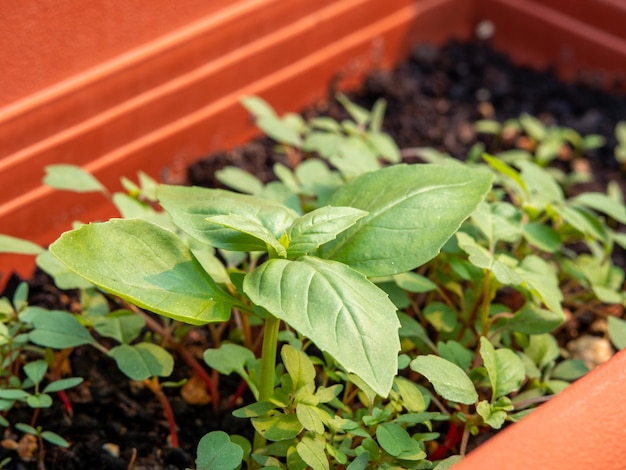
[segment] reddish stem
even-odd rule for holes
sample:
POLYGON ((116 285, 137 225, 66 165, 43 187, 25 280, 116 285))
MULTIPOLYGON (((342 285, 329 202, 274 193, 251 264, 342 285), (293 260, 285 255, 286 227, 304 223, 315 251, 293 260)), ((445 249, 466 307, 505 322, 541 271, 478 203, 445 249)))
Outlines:
POLYGON ((183 360, 192 368, 195 374, 204 382, 211 397, 213 410, 216 414, 219 409, 220 395, 217 381, 218 377, 215 377, 216 380, 210 377, 205 368, 190 354, 188 350, 179 344, 174 343, 175 349, 180 355, 183 360))
POLYGON ((68 416, 72 417, 74 416, 73 412, 73 408, 70 400, 65 391, 66 390, 61 390, 57 392, 60 399, 63 404, 64 408, 68 415, 68 416))
POLYGON ((177 428, 173 410, 157 379, 153 378, 152 380, 148 379, 144 380, 144 382, 147 386, 158 398, 163 409, 164 414, 167 420, 170 433, 170 440, 173 448, 178 448, 179 444, 176 426, 177 428))
POLYGON ((450 422, 450 426, 443 444, 436 449, 429 457, 429 460, 434 461, 440 460, 446 456, 461 440, 463 435, 464 430, 464 426, 461 426, 454 422, 450 422))
POLYGON ((233 409, 237 405, 237 401, 241 398, 243 394, 246 390, 248 386, 247 382, 246 381, 242 379, 239 384, 238 387, 232 397, 230 401, 230 408, 233 409))

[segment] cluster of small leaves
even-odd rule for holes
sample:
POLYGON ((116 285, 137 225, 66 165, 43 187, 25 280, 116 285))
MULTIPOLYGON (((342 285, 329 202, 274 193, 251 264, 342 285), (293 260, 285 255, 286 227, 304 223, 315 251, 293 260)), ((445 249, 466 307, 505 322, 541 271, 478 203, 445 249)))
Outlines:
MULTIPOLYGON (((170 318, 195 325, 232 322, 228 339, 203 354, 206 364, 223 375, 238 374, 258 401, 234 412, 235 416, 250 419, 259 438, 252 446, 244 437, 213 431, 200 440, 196 464, 199 469, 272 468, 303 469, 448 468, 457 458, 441 459, 458 448, 456 442, 434 451, 441 430, 462 428, 466 436, 522 418, 532 404, 562 390, 588 370, 582 361, 564 357, 551 332, 564 321, 564 311, 608 303, 626 304, 623 271, 610 262, 613 244, 626 245, 626 238, 614 228, 626 222, 626 210, 618 190, 568 197, 562 186, 574 181, 546 166, 566 148, 579 154, 602 143, 597 136, 582 137, 570 129, 547 127, 527 114, 504 124, 482 121, 478 128, 505 140, 512 134, 528 139, 522 149, 460 163, 433 150, 422 150, 423 157, 438 164, 398 165, 400 152, 381 126, 385 104, 380 100, 370 112, 339 96, 352 120, 339 123, 327 117, 305 121, 294 113, 280 117, 265 101, 252 97, 243 100, 259 126, 297 166, 275 165, 276 181, 266 184, 238 168, 227 167, 216 175, 225 184, 240 192, 158 185, 142 174, 139 187, 124 179, 127 192, 110 195, 125 219, 85 225, 63 235, 47 252, 20 241, 3 239, 17 251, 39 253, 38 261, 62 286, 84 288, 83 314, 69 319, 62 331, 93 345, 92 331, 121 343, 108 352, 129 377, 167 376, 173 366, 154 343, 139 341, 144 321, 131 311, 99 309, 108 300, 90 287, 94 285, 126 301, 170 318), (283 322, 281 362, 274 368, 275 349, 256 357, 249 332, 235 332, 242 322, 271 337, 272 318, 283 322)), ((99 182, 73 167, 52 166, 46 180, 57 187, 107 192, 99 182)), ((626 345, 626 321, 609 317, 609 336, 618 349, 626 345)), ((72 347, 67 336, 54 343, 52 326, 38 325, 44 347, 72 347)))

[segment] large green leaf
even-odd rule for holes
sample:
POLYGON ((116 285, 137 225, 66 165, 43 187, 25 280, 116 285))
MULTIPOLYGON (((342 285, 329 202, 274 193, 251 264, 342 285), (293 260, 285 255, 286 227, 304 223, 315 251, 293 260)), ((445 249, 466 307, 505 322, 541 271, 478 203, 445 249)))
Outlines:
POLYGON ((255 251, 260 250, 259 239, 219 224, 211 223, 205 219, 212 216, 229 215, 242 216, 255 221, 260 225, 264 227, 277 239, 284 233, 298 216, 296 212, 278 203, 265 199, 223 190, 192 187, 161 185, 158 189, 159 202, 170 215, 177 226, 193 237, 215 247, 235 251, 255 251))
POLYGON ((245 276, 244 291, 255 304, 264 308, 310 339, 321 349, 331 354, 343 367, 359 376, 373 389, 382 396, 386 396, 391 389, 393 378, 397 372, 397 354, 399 350, 398 320, 395 307, 387 295, 358 272, 338 262, 305 256, 295 261, 272 259, 245 276))
POLYGON ((362 175, 338 190, 329 201, 329 205, 353 207, 370 212, 353 226, 340 234, 337 238, 321 247, 321 257, 346 263, 369 276, 385 276, 411 270, 433 258, 445 243, 458 229, 461 223, 473 213, 491 186, 492 175, 489 171, 461 166, 420 164, 416 165, 397 165, 362 175))
POLYGON ((232 298, 220 288, 202 268, 190 251, 176 235, 169 231, 141 220, 114 220, 104 223, 90 224, 64 234, 50 246, 50 251, 67 266, 97 286, 139 306, 177 320, 193 324, 225 321, 229 318, 232 298))
POLYGON ((196 465, 197 470, 234 470, 240 466, 243 458, 243 449, 238 445, 232 442, 230 436, 222 431, 214 431, 205 435, 198 444, 197 452, 196 465))

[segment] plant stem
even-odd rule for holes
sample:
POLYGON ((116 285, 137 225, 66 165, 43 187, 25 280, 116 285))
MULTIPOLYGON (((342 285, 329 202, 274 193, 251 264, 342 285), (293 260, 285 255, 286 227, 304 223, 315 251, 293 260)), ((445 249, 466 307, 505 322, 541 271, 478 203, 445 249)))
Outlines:
MULTIPOLYGON (((277 348, 278 334, 281 320, 269 314, 265 322, 263 338, 259 391, 258 402, 269 401, 273 393, 275 378, 275 365, 277 348)), ((253 452, 265 446, 266 440, 259 433, 255 433, 253 448, 253 452)))

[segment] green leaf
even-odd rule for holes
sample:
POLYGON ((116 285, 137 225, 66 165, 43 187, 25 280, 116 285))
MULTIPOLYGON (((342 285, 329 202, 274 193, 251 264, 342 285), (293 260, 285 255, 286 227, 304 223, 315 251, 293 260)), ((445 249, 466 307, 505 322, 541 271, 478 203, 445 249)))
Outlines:
POLYGON ((115 359, 119 369, 126 375, 133 380, 144 380, 148 378, 156 376, 167 377, 172 373, 174 363, 172 355, 161 347, 150 343, 140 343, 135 345, 127 345, 125 344, 115 347, 109 351, 109 355, 115 359))
POLYGON ((405 272, 393 276, 393 280, 399 287, 408 292, 418 293, 429 292, 438 288, 437 284, 436 284, 427 278, 414 272, 405 272))
POLYGON ((50 383, 44 388, 43 393, 51 393, 69 389, 74 387, 78 385, 84 381, 84 379, 80 377, 75 377, 71 378, 60 379, 50 383))
POLYGON ((45 251, 41 246, 27 240, 7 235, 0 234, 0 253, 10 253, 30 255, 37 255, 45 251))
POLYGON ((208 349, 204 351, 204 361, 211 367, 224 375, 228 375, 235 372, 243 376, 247 376, 245 369, 246 365, 252 363, 255 359, 254 353, 250 350, 240 345, 228 343, 222 343, 218 349, 208 349))
POLYGON ((52 253, 71 269, 101 288, 139 306, 173 319, 193 324, 225 321, 229 318, 232 298, 217 285, 208 275, 181 240, 171 232, 142 220, 114 220, 105 223, 85 225, 78 229, 64 234, 49 247, 52 253))
POLYGON ((555 338, 549 334, 543 334, 539 335, 531 335, 529 338, 529 345, 524 349, 524 353, 540 368, 542 368, 556 360, 560 354, 559 346, 555 338))
POLYGON ((554 207, 555 212, 566 222, 583 234, 604 242, 608 242, 609 238, 604 224, 598 220, 598 217, 586 208, 578 206, 567 206, 562 205, 554 207))
POLYGON ((590 208, 607 215, 619 222, 626 225, 626 207, 621 203, 602 193, 586 192, 572 199, 571 202, 590 208))
POLYGON ((70 444, 63 438, 57 434, 53 432, 49 431, 43 431, 40 436, 45 440, 57 446, 61 447, 68 448, 70 444))
POLYGON ((24 423, 17 423, 15 426, 16 429, 25 433, 37 436, 39 434, 37 430, 34 427, 24 423))
POLYGON ((57 164, 53 165, 49 165, 45 167, 46 175, 43 180, 44 184, 56 189, 77 192, 100 192, 107 193, 106 189, 95 177, 78 166, 66 164, 57 164))
POLYGON ((531 196, 531 200, 534 206, 539 210, 544 210, 548 204, 555 204, 563 202, 564 198, 563 192, 559 184, 551 174, 543 168, 529 161, 517 161, 516 166, 521 169, 521 177, 524 181, 527 188, 531 196))
POLYGON ((411 362, 410 367, 413 371, 417 372, 426 377, 431 383, 437 393, 447 400, 468 405, 473 404, 478 400, 478 396, 472 382, 464 371, 455 364, 437 356, 431 355, 423 355, 418 357, 411 362))
POLYGON ((493 396, 493 400, 510 393, 519 390, 525 377, 525 372, 524 365, 519 357, 511 350, 506 348, 495 350, 493 346, 486 337, 480 337, 480 352, 492 386, 493 396))
POLYGON ((449 340, 445 342, 439 341, 437 347, 438 352, 441 357, 457 365, 464 370, 468 370, 474 358, 474 353, 457 342, 452 340, 449 340))
POLYGON ((222 431, 213 431, 203 436, 197 447, 196 470, 234 470, 239 467, 243 459, 243 449, 238 445, 232 442, 228 434, 222 431))
POLYGON ((23 368, 24 371, 28 378, 30 378, 34 384, 39 384, 43 379, 48 369, 48 364, 43 360, 37 360, 27 363, 23 368))
POLYGON ((305 352, 299 351, 288 345, 284 345, 281 350, 281 357, 291 379, 295 391, 314 382, 316 374, 313 364, 305 352))
POLYGON ((298 419, 296 414, 284 414, 277 411, 270 411, 266 416, 258 417, 252 419, 252 423, 256 431, 265 438, 272 441, 280 441, 294 438, 301 432, 303 428, 298 419))
POLYGON ((443 245, 458 229, 460 225, 476 208, 490 188, 492 176, 488 171, 460 166, 444 166, 427 164, 409 165, 401 164, 364 174, 339 189, 329 200, 330 205, 355 207, 369 213, 347 230, 321 248, 321 257, 343 262, 369 276, 384 276, 409 271, 431 259, 437 254, 443 245))
POLYGON ((266 251, 271 253, 273 257, 279 256, 286 257, 286 249, 274 236, 271 232, 257 221, 250 217, 233 214, 228 215, 220 215, 208 217, 207 222, 231 229, 239 233, 243 240, 246 235, 250 239, 246 240, 250 247, 248 251, 266 251))
POLYGON ((305 256, 296 261, 271 259, 247 275, 244 281, 244 291, 254 304, 261 306, 311 340, 321 349, 331 354, 341 366, 359 376, 380 395, 386 396, 391 388, 393 378, 397 372, 397 355, 400 346, 398 336, 399 323, 395 307, 384 293, 361 274, 338 262, 305 256))
POLYGON ((68 289, 93 287, 92 283, 72 271, 49 251, 45 251, 35 258, 37 266, 54 278, 54 284, 60 289, 68 290, 68 289))
POLYGON ((620 350, 626 348, 626 321, 620 318, 609 316, 607 320, 608 322, 608 332, 610 340, 614 344, 616 348, 620 350))
POLYGON ((238 418, 252 418, 259 417, 263 416, 267 414, 277 406, 270 402, 255 402, 246 406, 233 411, 232 415, 238 418))
POLYGON ((478 414, 482 417, 484 422, 489 426, 494 429, 500 429, 506 420, 507 414, 505 411, 496 409, 485 400, 483 400, 477 405, 476 410, 478 414))
POLYGON ((111 312, 105 316, 94 319, 94 328, 99 335, 114 339, 121 343, 128 344, 138 337, 146 323, 143 317, 130 311, 124 311, 111 312))
POLYGON ((298 148, 302 146, 302 140, 298 132, 295 130, 284 120, 274 116, 263 115, 257 118, 256 125, 269 137, 282 144, 284 144, 298 148))
POLYGON ((18 389, 0 389, 0 399, 11 400, 18 400, 27 398, 30 394, 24 390, 18 389))
POLYGON ((288 257, 294 258, 308 254, 314 251, 323 244, 335 239, 337 235, 355 224, 361 218, 367 215, 367 212, 348 207, 338 207, 326 206, 310 212, 296 219, 287 232, 289 240, 288 257))
POLYGON ((315 438, 308 436, 304 436, 296 446, 296 450, 304 462, 313 470, 329 470, 329 460, 325 451, 325 440, 322 438, 315 438))
POLYGON ((40 394, 28 396, 26 400, 27 405, 32 408, 47 408, 51 407, 53 402, 51 397, 44 393, 40 393, 40 394))
POLYGON ((29 334, 30 340, 39 345, 56 349, 64 349, 82 345, 91 344, 95 342, 85 327, 73 316, 67 312, 63 311, 49 311, 32 306, 29 310, 32 316, 31 318, 34 328, 29 334))
POLYGON ((549 253, 554 253, 559 249, 562 244, 560 236, 554 229, 547 225, 535 222, 531 222, 523 225, 523 232, 524 236, 529 243, 549 253))
POLYGON ((528 334, 536 334, 549 333, 563 323, 565 316, 562 311, 559 313, 543 309, 532 303, 526 303, 522 309, 508 322, 507 328, 517 332, 528 334))
POLYGON ((215 177, 223 184, 240 192, 255 195, 263 191, 264 185, 257 177, 238 167, 228 166, 215 172, 215 177))
POLYGON ((563 314, 561 304, 563 296, 559 286, 559 282, 555 268, 542 259, 534 255, 530 255, 525 258, 515 270, 525 285, 531 292, 539 297, 551 311, 561 318, 563 314))
POLYGON ((302 403, 296 403, 296 414, 299 421, 306 430, 314 432, 317 434, 324 434, 324 425, 320 414, 325 412, 315 406, 302 403))
POLYGON ((386 422, 377 426, 376 431, 376 438, 381 447, 389 454, 399 459, 412 461, 421 460, 426 458, 426 454, 421 448, 418 442, 410 437, 406 430, 397 424, 386 422))
POLYGON ((246 96, 239 101, 245 109, 256 117, 261 117, 266 116, 273 117, 277 117, 277 115, 273 108, 266 101, 261 98, 257 96, 246 96))
POLYGON ((516 170, 500 159, 496 157, 485 154, 483 158, 487 163, 488 165, 499 173, 507 177, 513 181, 520 190, 521 190, 528 195, 529 191, 524 181, 516 170))
POLYGON ((521 278, 512 267, 508 265, 505 258, 501 255, 494 256, 490 251, 476 243, 476 241, 464 232, 457 232, 456 237, 459 245, 469 256, 469 260, 474 266, 491 271, 501 283, 508 285, 516 285, 521 282, 521 278))
POLYGON ((388 134, 380 132, 371 132, 366 134, 367 141, 372 145, 379 156, 392 163, 399 163, 401 159, 400 151, 395 142, 388 134))
MULTIPOLYGON (((559 363, 552 371, 550 375, 552 379, 557 379, 569 381, 576 380, 589 372, 589 368, 586 366, 584 361, 580 359, 568 359, 559 363)), ((616 317, 608 317, 612 319, 616 317)))
POLYGON ((296 212, 278 203, 252 196, 222 190, 191 187, 161 185, 158 189, 159 202, 171 216, 174 223, 181 229, 198 240, 218 248, 235 251, 254 251, 259 249, 258 241, 245 234, 220 225, 208 223, 206 219, 211 216, 226 215, 233 215, 242 216, 253 220, 268 230, 276 240, 284 233, 298 216, 296 212))
POLYGON ((344 94, 340 92, 336 94, 336 98, 342 105, 348 113, 354 120, 358 124, 363 126, 369 122, 370 116, 370 112, 364 108, 350 101, 344 94))
POLYGON ((451 469, 458 463, 463 459, 463 457, 458 455, 454 455, 442 460, 438 461, 437 465, 432 469, 435 470, 447 470, 451 469))
POLYGON ((399 376, 394 379, 395 388, 396 387, 401 398, 401 405, 408 411, 414 413, 423 412, 426 408, 426 404, 424 398, 417 385, 405 378, 399 376))

